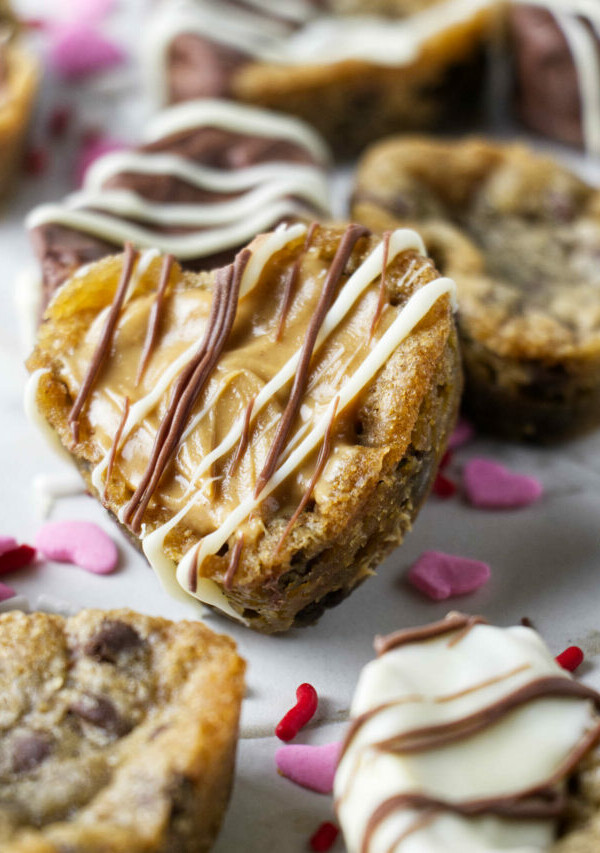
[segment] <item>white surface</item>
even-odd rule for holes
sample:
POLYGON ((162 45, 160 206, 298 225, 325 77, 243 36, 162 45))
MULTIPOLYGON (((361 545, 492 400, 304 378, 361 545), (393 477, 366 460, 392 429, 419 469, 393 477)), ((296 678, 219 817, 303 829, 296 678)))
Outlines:
MULTIPOLYGON (((546 494, 537 506, 515 512, 486 512, 470 509, 458 497, 444 502, 432 496, 406 542, 349 600, 325 615, 317 626, 279 637, 261 637, 212 614, 205 619, 211 627, 233 635, 249 663, 248 695, 243 714, 243 736, 233 800, 216 853, 262 853, 266 850, 289 853, 306 849, 307 838, 330 813, 331 798, 306 792, 276 774, 273 754, 280 743, 270 736, 281 715, 293 704, 295 689, 303 680, 312 682, 322 698, 316 722, 300 738, 306 742, 322 743, 339 738, 343 727, 330 723, 345 719, 359 670, 371 658, 373 635, 437 619, 453 608, 482 613, 502 626, 530 616, 556 653, 572 642, 581 645, 588 659, 582 670, 589 682, 600 688, 600 620, 598 604, 600 581, 600 435, 552 450, 523 448, 497 442, 478 441, 456 454, 456 468, 471 455, 484 454, 542 480, 546 494), (404 580, 407 568, 424 550, 433 548, 485 560, 492 565, 492 581, 475 595, 435 605, 407 587, 404 580)), ((21 219, 34 204, 59 198, 73 188, 68 179, 73 167, 73 151, 65 142, 53 147, 53 169, 41 179, 25 179, 0 226, 1 285, 0 297, 0 532, 31 542, 39 523, 32 482, 35 476, 65 469, 22 415, 22 389, 25 378, 13 304, 15 277, 32 259, 21 219)), ((45 563, 3 579, 34 601, 41 593, 82 606, 112 607, 127 606, 172 617, 195 617, 196 608, 166 599, 145 560, 130 546, 98 505, 83 496, 60 500, 52 512, 52 518, 83 518, 96 521, 114 536, 121 550, 121 569, 111 577, 92 576, 69 566, 45 563)), ((69 87, 59 94, 47 75, 41 113, 46 117, 53 103, 76 100, 82 124, 99 123, 114 136, 135 139, 145 108, 131 74, 124 83, 119 75, 107 75, 94 83, 69 87)), ((141 3, 127 0, 122 32, 131 32, 141 3)), ((20 3, 30 11, 47 12, 47 1, 20 3)), ((587 169, 580 158, 569 157, 574 164, 598 178, 600 169, 587 169)), ((337 181, 339 199, 343 198, 344 179, 337 181)), ((344 849, 339 840, 334 850, 344 849)))

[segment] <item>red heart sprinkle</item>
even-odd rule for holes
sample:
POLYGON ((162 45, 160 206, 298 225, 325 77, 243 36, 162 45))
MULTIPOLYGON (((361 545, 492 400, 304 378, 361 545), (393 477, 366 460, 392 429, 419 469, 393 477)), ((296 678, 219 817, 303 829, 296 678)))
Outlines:
POLYGON ((0 574, 8 573, 19 569, 31 563, 35 557, 36 553, 35 549, 27 545, 22 545, 5 552, 0 555, 0 574))
POLYGON ((584 655, 582 650, 576 646, 570 646, 561 653, 556 658, 557 663, 564 669, 572 672, 576 670, 584 660, 584 655))
POLYGON ((438 471, 433 487, 433 491, 435 495, 441 498, 448 498, 453 496, 457 492, 457 488, 456 484, 442 473, 438 471))
POLYGON ((335 842, 339 833, 338 826, 328 821, 324 821, 318 828, 310 839, 310 849, 319 853, 325 853, 325 851, 329 851, 335 842))

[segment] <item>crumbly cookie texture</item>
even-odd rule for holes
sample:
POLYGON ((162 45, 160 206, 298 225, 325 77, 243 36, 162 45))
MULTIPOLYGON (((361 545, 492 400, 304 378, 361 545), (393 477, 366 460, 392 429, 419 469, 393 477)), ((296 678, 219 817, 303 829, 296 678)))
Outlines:
POLYGON ((108 258, 66 283, 51 302, 31 361, 30 399, 73 455, 90 488, 136 540, 167 587, 175 582, 189 594, 260 631, 273 632, 308 623, 349 594, 404 537, 428 491, 456 416, 461 380, 448 280, 441 280, 414 232, 400 231, 387 244, 361 227, 333 228, 297 225, 260 236, 230 266, 210 274, 192 275, 172 265, 150 356, 144 357, 166 259, 141 255, 131 291, 121 309, 105 357, 75 424, 72 417, 74 403, 87 381, 124 266, 123 256, 108 258), (232 321, 229 333, 213 310, 217 304, 232 321), (213 366, 199 384, 189 378, 192 364, 198 377, 208 362, 213 366), (205 334, 213 335, 206 351, 202 342, 205 334))
POLYGON ((560 440, 598 425, 600 421, 600 312, 598 256, 600 252, 600 194, 552 160, 520 145, 503 146, 475 139, 452 143, 424 138, 394 138, 371 148, 360 165, 353 204, 353 216, 373 228, 385 229, 403 223, 418 228, 438 268, 457 281, 459 302, 459 326, 466 376, 466 404, 472 416, 484 427, 514 437, 541 440, 560 440))
POLYGON ((233 642, 194 622, 175 623, 125 610, 85 610, 69 619, 55 614, 10 612, 0 615, 0 843, 3 853, 146 853, 151 851, 193 853, 208 850, 216 836, 228 798, 234 764, 239 711, 244 689, 244 662, 237 656, 233 642))
POLYGON ((593 853, 595 826, 586 823, 586 814, 598 814, 598 781, 590 778, 598 766, 597 744, 600 737, 600 695, 565 672, 536 631, 526 627, 496 628, 481 618, 453 613, 438 622, 375 639, 376 658, 363 669, 352 703, 350 724, 341 752, 334 788, 336 809, 350 853, 382 853, 414 850, 575 851, 593 853))

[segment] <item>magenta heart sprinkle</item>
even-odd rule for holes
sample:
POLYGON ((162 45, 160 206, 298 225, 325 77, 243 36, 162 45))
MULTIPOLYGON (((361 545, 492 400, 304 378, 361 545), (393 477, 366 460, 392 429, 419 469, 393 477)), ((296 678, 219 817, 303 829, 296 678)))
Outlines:
POLYGON ((50 522, 41 527, 35 538, 35 547, 47 558, 62 562, 70 562, 94 574, 108 574, 116 568, 118 560, 118 551, 112 539, 96 524, 87 521, 66 521, 50 522))
POLYGON ((434 600, 441 600, 474 592, 486 583, 491 575, 490 566, 483 562, 437 551, 428 551, 423 553, 411 568, 408 574, 408 581, 421 592, 434 600))
POLYGON ((275 758, 278 771, 284 776, 300 786, 325 794, 331 793, 333 789, 333 782, 341 748, 341 742, 333 742, 322 746, 298 745, 287 745, 279 748, 276 753, 275 758))
POLYGON ((463 482, 467 500, 475 507, 486 509, 507 509, 524 507, 532 504, 540 498, 543 492, 542 485, 537 479, 511 471, 499 463, 483 458, 472 458, 465 466, 463 470, 463 482))

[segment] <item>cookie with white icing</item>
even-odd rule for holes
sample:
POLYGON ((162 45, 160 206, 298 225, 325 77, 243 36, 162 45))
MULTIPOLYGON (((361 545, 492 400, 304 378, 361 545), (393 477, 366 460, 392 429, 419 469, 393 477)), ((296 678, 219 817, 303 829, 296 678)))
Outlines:
POLYGON ((530 0, 514 3, 510 13, 510 34, 517 88, 518 109, 523 122, 533 130, 551 138, 582 147, 596 156, 600 156, 600 3, 590 0, 530 0))
POLYGON ((328 158, 327 149, 314 131, 296 119, 267 111, 222 101, 204 100, 165 110, 154 117, 144 131, 143 144, 133 150, 113 152, 98 159, 87 172, 82 190, 55 204, 44 204, 34 209, 27 218, 27 226, 42 269, 45 305, 56 288, 79 267, 121 250, 128 239, 141 248, 153 247, 174 254, 187 269, 208 269, 231 260, 237 250, 257 234, 282 222, 329 214, 329 193, 325 169, 328 158))
POLYGON ((350 853, 485 853, 554 851, 559 834, 565 837, 556 849, 593 853, 598 838, 591 825, 575 817, 575 801, 585 799, 576 783, 591 772, 600 735, 600 694, 575 680, 559 666, 537 633, 528 627, 496 628, 479 618, 453 613, 440 622, 376 639, 377 658, 362 671, 351 709, 352 718, 337 770, 334 789, 336 808, 350 853))
POLYGON ((521 145, 505 145, 474 139, 450 142, 425 138, 397 137, 373 146, 360 163, 351 215, 372 228, 383 230, 403 224, 418 229, 439 269, 457 282, 459 307, 458 322, 466 376, 465 405, 469 414, 482 428, 510 437, 540 441, 562 440, 600 425, 600 274, 598 264, 600 249, 600 194, 556 162, 521 145))
POLYGON ((428 129, 462 118, 477 111, 481 101, 485 46, 502 3, 497 0, 430 0, 426 4, 400 0, 383 0, 376 4, 346 0, 318 3, 307 0, 284 4, 261 0, 240 4, 232 0, 169 0, 161 5, 150 21, 145 53, 149 85, 160 102, 176 102, 198 97, 223 97, 289 112, 313 124, 342 157, 354 154, 370 141, 393 131, 428 129))
POLYGON ((69 280, 56 294, 47 311, 30 364, 27 410, 72 453, 88 485, 140 546, 168 590, 195 598, 260 631, 273 632, 308 623, 349 594, 404 537, 427 493, 456 415, 461 383, 452 307, 453 282, 438 275, 415 231, 399 230, 382 240, 356 224, 345 229, 299 224, 257 237, 232 263, 212 273, 191 274, 152 250, 108 258, 69 280))

